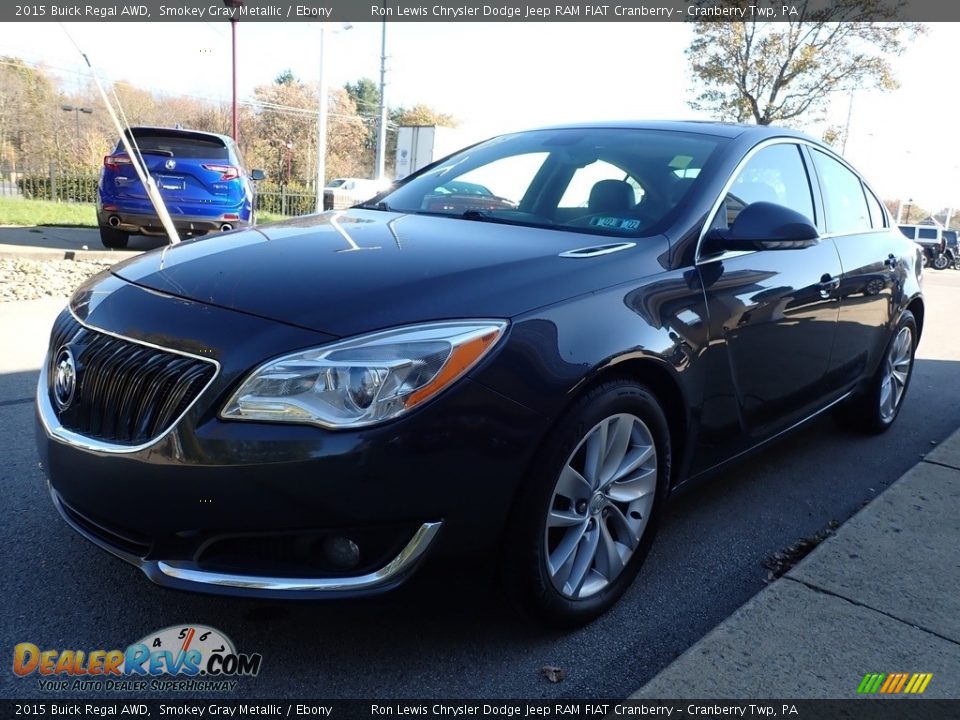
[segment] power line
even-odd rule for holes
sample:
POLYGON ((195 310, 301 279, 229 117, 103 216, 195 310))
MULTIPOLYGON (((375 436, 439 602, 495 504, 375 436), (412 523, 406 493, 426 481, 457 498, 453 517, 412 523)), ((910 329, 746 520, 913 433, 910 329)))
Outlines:
MULTIPOLYGON (((238 100, 238 104, 254 108, 260 108, 283 114, 316 117, 319 111, 312 109, 286 105, 253 99, 238 100)), ((187 98, 197 100, 209 105, 218 104, 203 96, 184 93, 175 94, 150 86, 135 85, 129 81, 119 80, 113 81, 113 85, 122 85, 138 90, 148 91, 163 98, 187 98)), ((21 59, 20 63, 0 60, 0 65, 20 68, 25 66, 31 69, 41 71, 49 69, 87 76, 86 72, 49 65, 42 65, 21 59)), ((329 113, 329 117, 350 119, 357 118, 364 122, 376 122, 377 116, 370 113, 358 113, 354 115, 343 113, 329 113)), ((399 125, 391 122, 387 126, 395 130, 399 125)), ((218 101, 221 105, 227 101, 218 101)))

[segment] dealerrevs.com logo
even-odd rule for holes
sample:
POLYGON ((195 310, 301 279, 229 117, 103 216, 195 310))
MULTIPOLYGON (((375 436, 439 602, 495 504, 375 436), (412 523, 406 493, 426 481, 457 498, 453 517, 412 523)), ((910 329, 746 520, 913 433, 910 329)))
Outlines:
POLYGON ((238 653, 232 641, 223 633, 213 628, 200 625, 169 626, 147 636, 121 650, 42 649, 33 643, 26 642, 15 645, 13 655, 13 672, 20 677, 36 676, 40 689, 50 691, 188 691, 234 691, 240 677, 254 677, 259 673, 262 660, 260 653, 238 653))

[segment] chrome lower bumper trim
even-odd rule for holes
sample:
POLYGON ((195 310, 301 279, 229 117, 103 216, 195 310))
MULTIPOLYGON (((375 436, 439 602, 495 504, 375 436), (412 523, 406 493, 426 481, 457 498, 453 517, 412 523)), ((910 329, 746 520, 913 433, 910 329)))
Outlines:
POLYGON ((384 567, 365 575, 357 576, 318 578, 296 578, 230 574, 180 567, 163 561, 157 562, 157 568, 163 575, 183 581, 196 584, 230 588, 276 592, 306 592, 329 593, 372 590, 394 582, 408 572, 424 554, 435 537, 441 526, 440 522, 423 523, 400 553, 384 567))
POLYGON ((339 593, 359 593, 381 589, 397 584, 409 574, 424 555, 440 530, 442 522, 424 522, 397 556, 380 569, 360 576, 306 578, 279 577, 221 573, 180 566, 170 562, 147 560, 120 549, 87 531, 67 513, 56 491, 48 482, 48 488, 55 507, 68 525, 84 538, 144 572, 150 579, 159 584, 210 592, 229 592, 271 595, 282 597, 286 594, 303 596, 335 595, 339 593))

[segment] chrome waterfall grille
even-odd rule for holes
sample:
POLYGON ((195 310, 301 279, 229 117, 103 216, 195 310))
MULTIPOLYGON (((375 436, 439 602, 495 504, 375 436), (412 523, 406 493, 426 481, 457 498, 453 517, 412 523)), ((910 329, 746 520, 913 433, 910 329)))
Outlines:
POLYGON ((216 374, 217 366, 214 362, 179 354, 103 333, 82 325, 66 310, 57 320, 52 331, 47 362, 47 392, 60 424, 66 429, 89 438, 116 445, 137 446, 157 438, 168 430, 191 405, 216 374))

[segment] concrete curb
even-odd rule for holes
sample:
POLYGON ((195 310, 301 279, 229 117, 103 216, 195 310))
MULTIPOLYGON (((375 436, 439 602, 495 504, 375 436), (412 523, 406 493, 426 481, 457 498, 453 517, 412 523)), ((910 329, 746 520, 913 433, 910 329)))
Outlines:
POLYGON ((849 520, 790 571, 756 595, 630 697, 637 699, 720 698, 842 699, 863 697, 856 692, 866 673, 932 673, 923 698, 960 698, 960 531, 960 429, 849 520))
POLYGON ((133 257, 143 251, 83 250, 75 250, 19 246, 13 245, 0 244, 0 258, 30 260, 38 261, 61 260, 93 261, 100 262, 116 262, 133 257))

